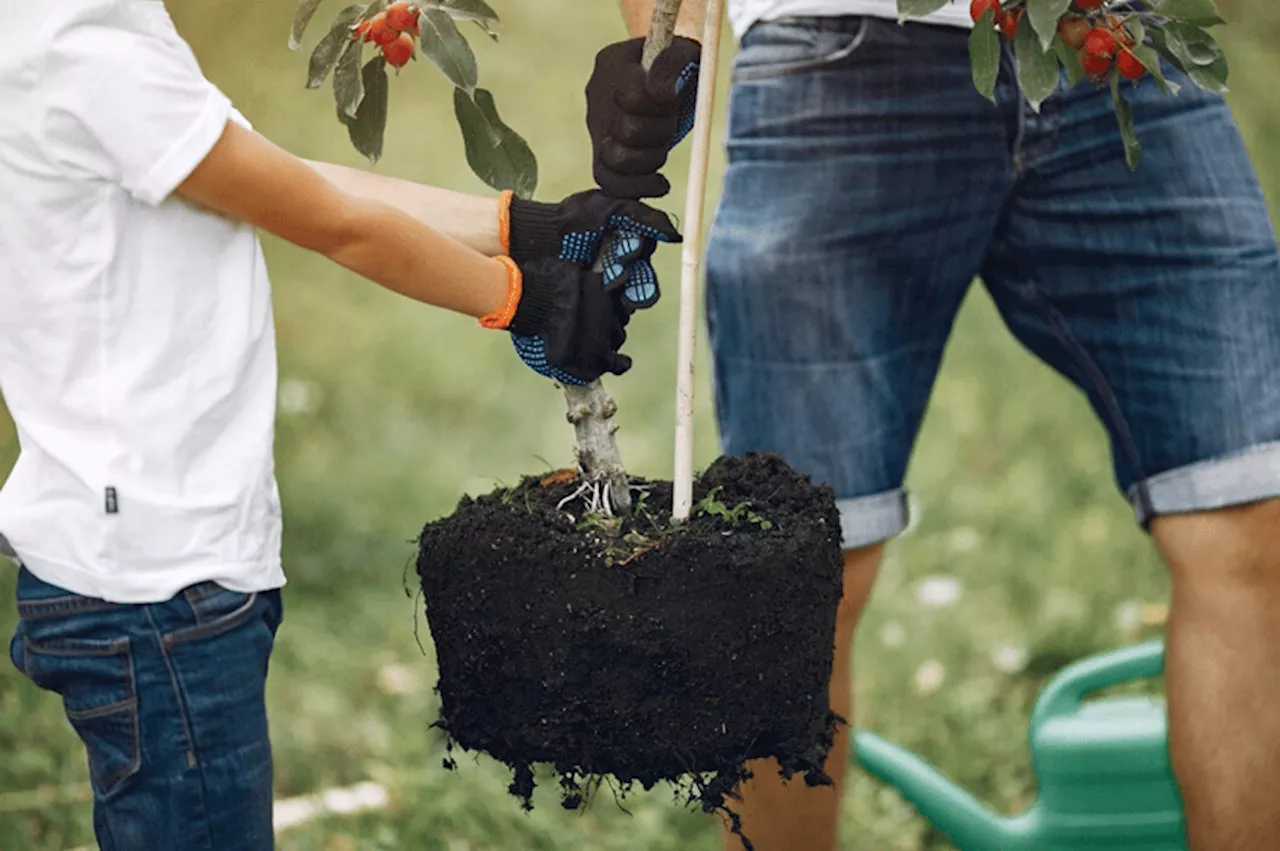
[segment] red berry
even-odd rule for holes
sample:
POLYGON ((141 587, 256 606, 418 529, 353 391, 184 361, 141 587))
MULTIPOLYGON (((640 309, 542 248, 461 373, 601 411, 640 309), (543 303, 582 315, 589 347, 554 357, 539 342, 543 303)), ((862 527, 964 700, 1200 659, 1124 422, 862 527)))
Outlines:
POLYGON ((369 21, 368 36, 369 40, 380 46, 386 46, 397 40, 400 34, 389 25, 385 13, 380 13, 369 21))
POLYGON ((400 32, 409 32, 415 36, 418 32, 418 11, 408 3, 401 2, 390 6, 386 12, 386 19, 389 26, 393 29, 400 32))
POLYGON ((392 42, 383 46, 382 51, 388 63, 397 68, 401 68, 409 62, 414 53, 414 40, 408 33, 402 33, 392 42))
POLYGON ((1105 58, 1109 60, 1115 56, 1118 50, 1118 43, 1113 33, 1102 27, 1097 27, 1090 32, 1086 38, 1083 50, 1087 56, 1105 58))
POLYGON ((1086 11, 1093 11, 1099 9, 1106 4, 1107 0, 1075 0, 1076 7, 1086 11))
POLYGON ((997 21, 999 27, 1006 37, 1011 39, 1015 37, 1024 10, 1020 7, 1012 12, 1001 12, 998 17, 997 21))
POLYGON ((1096 82, 1102 80, 1111 69, 1112 61, 1109 57, 1092 56, 1083 51, 1080 54, 1082 68, 1087 76, 1096 82))
POLYGON ((1125 50, 1119 56, 1116 61, 1117 69, 1122 76, 1129 80, 1134 81, 1141 79, 1145 74, 1147 70, 1143 64, 1132 52, 1125 50))
POLYGON ((1133 47, 1136 42, 1122 20, 1114 16, 1108 16, 1107 21, 1108 26, 1116 37, 1119 43, 1126 47, 1133 47))
POLYGON ((995 11, 997 19, 1001 13, 999 4, 999 0, 971 0, 970 14, 974 22, 978 22, 987 11, 990 10, 995 11))
POLYGON ((1064 43, 1073 50, 1081 50, 1084 46, 1087 37, 1092 28, 1088 21, 1082 18, 1069 18, 1061 21, 1059 31, 1064 43))

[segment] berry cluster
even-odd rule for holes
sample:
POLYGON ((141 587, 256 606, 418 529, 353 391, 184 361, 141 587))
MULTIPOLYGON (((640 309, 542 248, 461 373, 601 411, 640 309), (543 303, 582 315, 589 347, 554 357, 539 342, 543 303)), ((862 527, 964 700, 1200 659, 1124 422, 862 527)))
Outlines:
MULTIPOLYGON (((1096 83, 1103 82, 1114 65, 1120 75, 1131 81, 1137 81, 1147 73, 1147 69, 1132 51, 1137 42, 1124 21, 1113 15, 1102 17, 1098 14, 1108 0, 1075 0, 1073 7, 1059 22, 1059 34, 1064 44, 1078 54, 1080 64, 1086 76, 1096 83)), ((1020 1, 1007 8, 998 0, 971 0, 971 16, 976 24, 988 11, 993 11, 996 27, 1011 40, 1017 32, 1025 7, 1020 1)))
POLYGON ((1025 8, 1021 6, 1010 9, 1005 9, 999 0, 971 0, 970 9, 972 18, 975 23, 979 22, 985 13, 989 11, 993 12, 996 26, 1006 37, 1011 39, 1015 36, 1025 8))
POLYGON ((353 27, 353 37, 377 45, 388 63, 398 69, 402 67, 415 57, 415 39, 420 35, 419 12, 416 6, 405 2, 397 2, 381 12, 353 27))

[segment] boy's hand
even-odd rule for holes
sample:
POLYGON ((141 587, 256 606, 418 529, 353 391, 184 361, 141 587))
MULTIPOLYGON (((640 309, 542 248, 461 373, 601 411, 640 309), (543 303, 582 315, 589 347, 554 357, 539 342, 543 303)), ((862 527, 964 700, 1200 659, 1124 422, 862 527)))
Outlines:
POLYGON ((626 340, 625 327, 632 311, 624 306, 618 287, 605 287, 601 274, 567 261, 545 258, 522 264, 523 296, 509 327, 517 353, 530 368, 542 375, 567 385, 581 385, 595 380, 605 373, 620 375, 631 369, 631 359, 617 352, 626 340))
POLYGON ((641 63, 644 39, 637 38, 607 46, 598 53, 592 76, 586 87, 587 121, 593 148, 593 176, 601 188, 610 195, 622 198, 661 197, 670 191, 670 183, 657 172, 665 163, 669 152, 693 128, 701 46, 697 41, 677 36, 646 74, 641 63))
POLYGON ((589 268, 603 249, 603 283, 606 289, 620 288, 625 305, 633 310, 652 306, 660 298, 657 277, 649 260, 658 242, 679 243, 683 238, 666 214, 639 202, 611 198, 596 189, 571 195, 558 204, 548 204, 517 199, 505 193, 500 208, 500 218, 504 221, 502 240, 510 255, 519 265, 537 259, 551 257, 589 268))
POLYGON ((570 386, 591 383, 605 373, 622 375, 631 367, 631 359, 617 352, 626 340, 625 328, 634 311, 652 306, 661 295, 650 259, 659 242, 680 242, 682 237, 666 214, 636 201, 613 199, 595 190, 572 195, 557 205, 523 201, 505 192, 500 204, 501 240, 509 255, 501 259, 509 266, 512 283, 505 309, 482 320, 487 327, 509 329, 519 357, 536 372, 570 386), (592 271, 598 255, 602 258, 602 271, 592 271))

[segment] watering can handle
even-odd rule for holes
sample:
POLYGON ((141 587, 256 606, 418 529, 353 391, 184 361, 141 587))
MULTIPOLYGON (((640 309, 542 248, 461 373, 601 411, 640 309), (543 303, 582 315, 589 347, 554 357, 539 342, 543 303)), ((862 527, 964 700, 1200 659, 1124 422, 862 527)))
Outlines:
POLYGON ((1164 666, 1164 645, 1162 640, 1156 640, 1079 661, 1068 666, 1053 680, 1038 699, 1033 715, 1033 724, 1037 725, 1048 718, 1073 710, 1091 692, 1132 680, 1150 678, 1162 674, 1164 666))

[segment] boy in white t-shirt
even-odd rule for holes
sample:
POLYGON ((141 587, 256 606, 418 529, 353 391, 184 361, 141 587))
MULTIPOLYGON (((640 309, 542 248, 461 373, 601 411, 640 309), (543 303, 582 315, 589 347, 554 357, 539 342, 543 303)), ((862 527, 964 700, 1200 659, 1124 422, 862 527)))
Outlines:
POLYGON ((0 550, 19 559, 19 625, 9 648, 15 665, 41 687, 57 692, 88 751, 97 839, 105 851, 256 851, 272 847, 271 759, 263 695, 268 659, 281 615, 280 512, 272 459, 276 358, 269 284, 256 229, 268 230, 410 298, 475 317, 484 327, 511 332, 521 358, 541 374, 572 384, 629 369, 620 352, 629 316, 658 298, 650 257, 658 241, 679 241, 667 216, 639 203, 584 192, 557 204, 472 197, 295 158, 256 134, 205 76, 159 0, 82 0, 74 3, 17 5, 0 16, 0 388, 17 425, 21 454, 0 495, 0 550), (598 275, 589 266, 601 247, 611 260, 598 275))
MULTIPOLYGON (((707 295, 719 423, 725 452, 774 451, 837 492, 846 557, 830 694, 833 711, 852 720, 851 663, 855 630, 887 542, 908 525, 904 475, 955 318, 973 280, 980 276, 1014 336, 1087 396, 1111 439, 1115 480, 1171 572, 1173 595, 1166 647, 1170 754, 1185 807, 1187 840, 1194 851, 1235 851, 1273 846, 1280 826, 1280 690, 1275 649, 1280 643, 1280 254, 1267 205, 1227 104, 1169 66, 1164 73, 1182 88, 1174 98, 1155 85, 1125 86, 1144 151, 1140 168, 1129 170, 1107 88, 1063 83, 1036 112, 1017 89, 1015 52, 1006 40, 994 104, 975 91, 969 55, 969 3, 952 0, 924 22, 897 23, 897 0, 727 0, 728 14, 741 45, 732 64, 724 187, 708 245, 707 295)), ((604 47, 586 90, 597 182, 615 197, 655 197, 668 189, 658 170, 691 121, 704 0, 684 0, 679 38, 646 76, 638 59, 653 0, 621 0, 633 39, 604 47)), ((826 764, 833 786, 781 782, 776 765, 759 764, 735 806, 757 851, 834 851, 850 743, 843 728, 826 764)))

